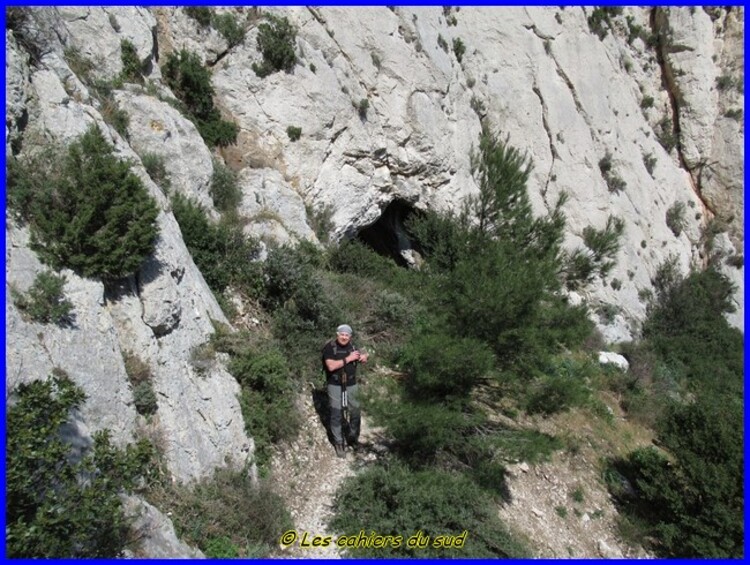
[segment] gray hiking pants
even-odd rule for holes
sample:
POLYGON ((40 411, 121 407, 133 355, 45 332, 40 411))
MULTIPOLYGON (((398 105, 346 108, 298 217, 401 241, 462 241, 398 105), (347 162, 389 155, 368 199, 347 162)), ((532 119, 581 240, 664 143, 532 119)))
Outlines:
MULTIPOLYGON (((342 431, 342 421, 341 388, 339 385, 328 384, 327 389, 330 408, 330 429, 336 444, 344 444, 344 437, 342 431)), ((357 394, 359 388, 355 385, 347 385, 348 404, 349 414, 349 427, 346 439, 351 443, 358 441, 359 437, 361 420, 360 407, 357 394)))

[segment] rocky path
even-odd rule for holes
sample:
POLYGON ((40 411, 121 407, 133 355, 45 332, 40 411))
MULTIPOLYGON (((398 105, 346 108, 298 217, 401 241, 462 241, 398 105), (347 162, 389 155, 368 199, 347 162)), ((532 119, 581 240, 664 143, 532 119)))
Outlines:
POLYGON ((363 447, 358 454, 348 450, 345 459, 337 458, 323 424, 316 410, 316 406, 322 399, 323 392, 317 393, 309 385, 304 394, 300 395, 299 400, 303 421, 302 429, 294 442, 278 450, 272 459, 271 476, 277 491, 284 499, 291 513, 295 525, 296 541, 284 548, 280 543, 274 557, 305 558, 340 558, 340 553, 333 542, 327 547, 303 547, 303 543, 310 546, 314 536, 330 536, 335 543, 336 534, 328 529, 328 521, 333 517, 333 503, 335 494, 344 479, 355 474, 357 470, 376 460, 378 451, 384 450, 379 432, 371 427, 367 419, 363 417, 360 441, 363 447))

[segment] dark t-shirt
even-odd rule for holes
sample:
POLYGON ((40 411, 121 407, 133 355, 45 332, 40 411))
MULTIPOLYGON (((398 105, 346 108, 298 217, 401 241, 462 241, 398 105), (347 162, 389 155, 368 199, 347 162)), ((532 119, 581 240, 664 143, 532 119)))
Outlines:
MULTIPOLYGON (((336 340, 332 340, 324 346, 322 353, 322 358, 325 366, 325 359, 341 360, 348 356, 356 348, 351 341, 345 346, 340 345, 336 340)), ((347 384, 352 385, 356 384, 356 362, 351 362, 344 366, 347 376, 347 384)), ((338 385, 341 383, 340 376, 341 378, 342 368, 330 373, 326 367, 327 383, 338 385)))

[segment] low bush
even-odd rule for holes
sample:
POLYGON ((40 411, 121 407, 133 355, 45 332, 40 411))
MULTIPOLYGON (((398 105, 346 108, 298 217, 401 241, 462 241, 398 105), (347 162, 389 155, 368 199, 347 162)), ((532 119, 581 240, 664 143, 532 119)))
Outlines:
POLYGON ((157 399, 152 382, 153 376, 149 366, 139 357, 131 352, 124 352, 124 361, 126 373, 131 384, 136 411, 143 416, 149 416, 155 413, 158 409, 157 399))
POLYGON ((186 15, 198 23, 201 27, 206 27, 210 26, 213 11, 209 7, 203 6, 190 6, 182 8, 186 15))
POLYGON ((258 350, 248 349, 232 357, 228 368, 242 386, 240 401, 247 432, 255 441, 257 462, 264 465, 270 456, 270 447, 279 441, 291 439, 295 436, 301 423, 300 417, 294 405, 294 384, 293 373, 286 359, 278 349, 258 350))
POLYGON ((31 245, 43 261, 56 269, 67 267, 83 276, 109 280, 122 278, 135 272, 154 248, 158 230, 157 222, 158 208, 138 177, 130 171, 130 165, 118 159, 98 127, 92 126, 83 136, 71 144, 59 160, 54 159, 55 151, 29 160, 9 162, 8 171, 8 204, 31 227, 31 245))
POLYGON ((286 17, 279 17, 272 14, 265 14, 268 21, 258 25, 257 46, 263 56, 262 64, 253 63, 252 67, 258 77, 262 78, 278 71, 291 71, 297 60, 295 52, 296 30, 286 17))
POLYGON ((471 391, 494 365, 492 350, 483 342, 470 338, 457 338, 443 334, 430 333, 412 338, 402 349, 400 365, 408 374, 405 384, 406 390, 412 398, 424 401, 444 401, 452 398, 466 399, 471 391))
POLYGON ((49 379, 19 385, 14 391, 7 413, 6 466, 6 550, 9 558, 108 558, 121 557, 128 542, 130 525, 123 512, 120 494, 133 488, 155 454, 151 445, 144 441, 121 450, 114 447, 106 430, 94 434, 93 447, 79 455, 61 438, 61 431, 72 419, 72 414, 85 401, 85 394, 61 370, 49 379))
POLYGON ((229 48, 235 47, 243 42, 245 38, 245 31, 235 15, 231 13, 223 13, 221 14, 215 14, 212 19, 212 25, 224 38, 227 41, 229 48))
POLYGON ((339 533, 356 537, 364 527, 364 536, 373 531, 382 536, 392 536, 386 545, 349 549, 351 555, 361 557, 430 557, 435 558, 456 557, 460 558, 523 557, 529 554, 524 545, 513 537, 497 517, 497 513, 486 494, 470 480, 460 475, 436 470, 415 471, 394 462, 389 464, 370 467, 355 477, 348 478, 337 494, 334 505, 336 514, 330 525, 339 533), (437 536, 460 536, 467 531, 461 547, 436 547, 437 536), (416 547, 408 540, 420 531, 423 540, 429 536, 429 542, 416 547))
POLYGON ((262 266, 256 261, 260 249, 257 242, 244 235, 241 225, 234 223, 229 219, 223 219, 218 224, 211 223, 201 207, 189 199, 176 193, 172 198, 172 211, 180 226, 185 243, 193 258, 209 286, 216 294, 221 294, 231 285, 251 296, 258 297, 262 284, 262 266))
POLYGON ((290 141, 294 142, 300 139, 302 131, 301 127, 292 126, 288 126, 286 131, 290 141))
POLYGON ((172 509, 172 518, 177 532, 181 539, 199 548, 211 557, 229 557, 235 552, 242 558, 267 556, 277 545, 281 534, 293 527, 292 519, 281 498, 273 491, 268 483, 255 481, 248 469, 236 470, 220 467, 213 475, 190 485, 170 485, 152 494, 153 499, 172 509))
POLYGON ((591 391, 585 380, 592 375, 591 367, 586 361, 582 362, 567 358, 563 358, 553 365, 547 374, 537 379, 528 391, 525 403, 527 413, 549 415, 587 404, 591 398, 591 391))
POLYGON ((138 56, 135 46, 128 40, 121 40, 121 59, 123 68, 122 69, 121 76, 122 80, 128 82, 143 83, 142 64, 138 56))
POLYGON ((64 287, 66 280, 64 276, 57 275, 45 270, 37 275, 34 282, 26 293, 21 293, 11 288, 11 292, 15 305, 32 320, 41 323, 51 323, 60 325, 69 324, 73 316, 73 304, 65 298, 64 287))
POLYGON ((236 173, 220 161, 214 159, 213 166, 213 174, 211 179, 210 190, 214 205, 220 212, 230 212, 235 211, 242 200, 242 193, 238 181, 236 173))
POLYGON ((144 153, 141 158, 142 163, 152 181, 160 188, 165 195, 168 194, 171 187, 171 182, 170 175, 166 168, 164 156, 153 153, 144 153))
POLYGON ((222 147, 235 143, 239 129, 237 125, 222 119, 220 114, 213 101, 214 92, 209 71, 205 68, 197 54, 184 49, 178 54, 170 52, 162 69, 162 73, 167 84, 179 100, 183 102, 190 118, 194 120, 201 135, 209 147, 217 146, 222 147))

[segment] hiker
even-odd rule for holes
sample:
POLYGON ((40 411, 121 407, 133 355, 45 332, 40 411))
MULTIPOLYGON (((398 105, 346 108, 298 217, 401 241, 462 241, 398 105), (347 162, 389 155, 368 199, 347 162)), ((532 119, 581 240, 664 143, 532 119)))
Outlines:
POLYGON ((327 379, 327 389, 330 408, 330 429, 333 436, 335 450, 338 457, 345 457, 342 424, 342 376, 346 378, 345 382, 350 415, 349 428, 346 440, 349 445, 357 448, 360 430, 360 407, 357 396, 356 371, 358 362, 367 363, 368 354, 359 352, 351 341, 352 329, 348 324, 339 325, 336 331, 336 339, 328 342, 323 348, 322 357, 327 379))

